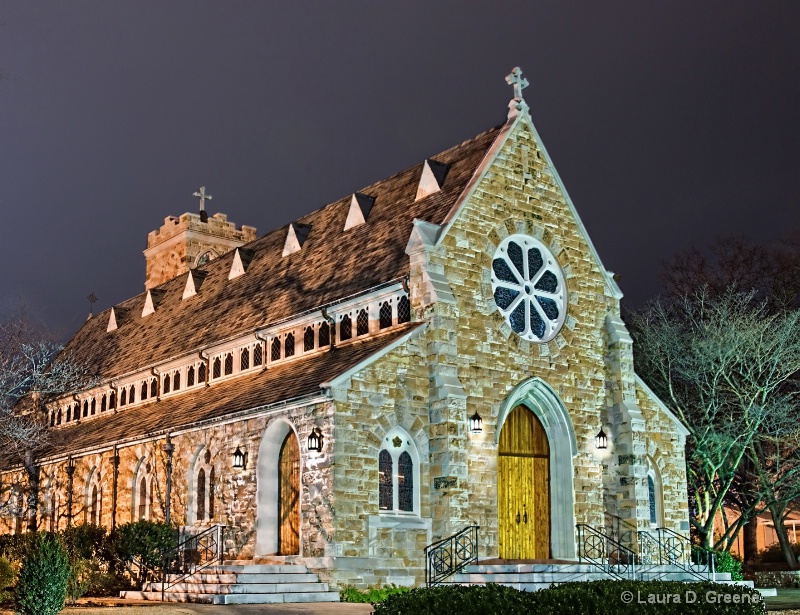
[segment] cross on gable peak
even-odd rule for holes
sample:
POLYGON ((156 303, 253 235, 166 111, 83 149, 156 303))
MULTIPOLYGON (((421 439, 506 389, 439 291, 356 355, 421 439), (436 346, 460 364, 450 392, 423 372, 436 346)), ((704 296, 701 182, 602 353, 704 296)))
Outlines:
POLYGON ((513 68, 510 74, 505 78, 507 83, 513 86, 514 90, 514 99, 521 102, 523 99, 522 90, 529 85, 528 80, 523 77, 521 68, 517 66, 513 68))

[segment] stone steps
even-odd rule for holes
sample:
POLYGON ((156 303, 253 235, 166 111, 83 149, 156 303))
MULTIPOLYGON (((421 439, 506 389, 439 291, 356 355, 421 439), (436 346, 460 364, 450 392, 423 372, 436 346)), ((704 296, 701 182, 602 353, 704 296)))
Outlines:
POLYGON ((321 582, 316 574, 310 573, 304 564, 251 564, 236 562, 237 563, 211 566, 189 577, 181 578, 173 575, 168 578, 168 582, 177 581, 162 594, 160 582, 146 583, 141 591, 120 592, 122 598, 176 602, 187 602, 217 604, 258 604, 300 602, 339 602, 339 591, 329 591, 329 584, 321 582))

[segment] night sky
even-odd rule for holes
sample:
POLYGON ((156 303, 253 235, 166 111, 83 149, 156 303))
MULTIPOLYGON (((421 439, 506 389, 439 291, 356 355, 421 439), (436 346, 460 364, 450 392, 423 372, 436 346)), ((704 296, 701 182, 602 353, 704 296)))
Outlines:
POLYGON ((144 290, 146 236, 168 216, 198 209, 192 193, 203 184, 213 196, 210 212, 223 211, 236 223, 257 226, 259 236, 504 121, 512 91, 503 78, 517 64, 531 83, 525 92, 533 120, 607 268, 618 273, 628 304, 637 305, 659 292, 661 263, 680 249, 732 233, 766 241, 800 231, 800 2, 413 2, 208 2, 204 1, 24 2, 0 0, 0 299, 3 309, 24 302, 49 329, 68 337, 87 317, 89 292, 99 297, 95 313, 144 290))

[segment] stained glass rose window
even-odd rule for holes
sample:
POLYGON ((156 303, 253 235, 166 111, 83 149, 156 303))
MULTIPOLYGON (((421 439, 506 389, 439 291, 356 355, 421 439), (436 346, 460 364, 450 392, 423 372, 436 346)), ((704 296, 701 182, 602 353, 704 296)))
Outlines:
POLYGON ((537 342, 545 342, 554 338, 563 324, 566 316, 566 292, 563 274, 554 256, 539 240, 526 235, 516 234, 505 238, 497 249, 493 258, 491 280, 495 303, 513 331, 525 339, 537 342))

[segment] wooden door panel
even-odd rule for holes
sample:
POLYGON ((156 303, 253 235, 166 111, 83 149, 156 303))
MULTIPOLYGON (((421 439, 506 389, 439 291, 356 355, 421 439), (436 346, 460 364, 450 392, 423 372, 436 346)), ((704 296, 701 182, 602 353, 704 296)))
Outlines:
POLYGON ((279 464, 279 488, 278 509, 279 534, 278 555, 294 555, 299 554, 299 537, 300 521, 299 490, 300 466, 299 447, 294 433, 290 432, 282 445, 279 464))

